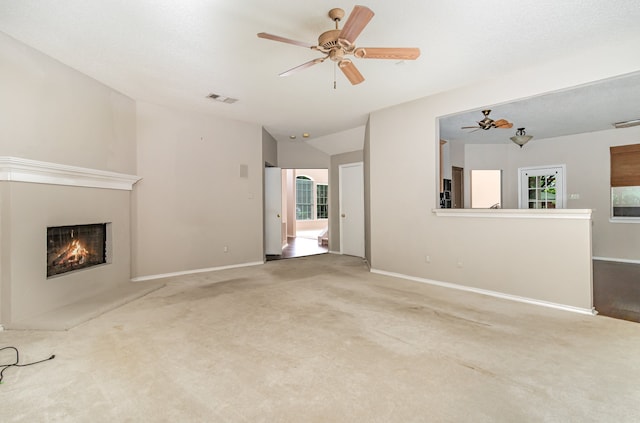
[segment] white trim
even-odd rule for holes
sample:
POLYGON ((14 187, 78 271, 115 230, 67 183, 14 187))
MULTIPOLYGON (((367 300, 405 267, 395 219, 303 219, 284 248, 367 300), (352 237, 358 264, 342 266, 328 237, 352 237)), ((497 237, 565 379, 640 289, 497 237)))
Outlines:
POLYGON ((0 181, 25 182, 83 187, 125 190, 132 190, 134 184, 140 180, 138 176, 100 170, 40 161, 6 156, 0 156, 0 181))
POLYGON ((375 269, 369 270, 374 273, 413 281, 448 288, 471 292, 494 297, 540 306, 589 315, 594 315, 598 312, 593 308, 589 309, 556 303, 524 297, 493 291, 470 287, 462 285, 410 276, 402 274, 375 269))
POLYGON ((607 261, 623 263, 636 264, 640 264, 640 260, 630 259, 615 258, 603 257, 599 257, 593 256, 592 259, 594 260, 607 261))
POLYGON ((131 282, 138 282, 159 279, 171 277, 188 275, 193 274, 216 271, 231 269, 254 266, 259 265, 263 265, 265 261, 257 261, 255 262, 251 262, 238 264, 207 268, 184 271, 161 274, 156 275, 142 276, 130 279, 131 282))
POLYGON ((546 219, 582 219, 587 220, 591 219, 592 213, 592 209, 442 209, 431 209, 436 216, 449 217, 465 217, 498 218, 523 218, 546 219))

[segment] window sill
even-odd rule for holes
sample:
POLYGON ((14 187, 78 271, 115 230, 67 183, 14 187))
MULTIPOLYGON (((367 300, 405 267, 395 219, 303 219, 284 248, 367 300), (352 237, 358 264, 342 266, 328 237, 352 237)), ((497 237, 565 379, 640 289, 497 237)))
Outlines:
POLYGON ((610 223, 630 223, 635 224, 640 223, 640 218, 636 217, 629 217, 625 218, 621 217, 610 217, 609 220, 610 223))
POLYGON ((592 216, 592 209, 496 209, 431 209, 436 216, 443 217, 461 217, 484 218, 509 218, 532 219, 582 219, 589 220, 592 216))

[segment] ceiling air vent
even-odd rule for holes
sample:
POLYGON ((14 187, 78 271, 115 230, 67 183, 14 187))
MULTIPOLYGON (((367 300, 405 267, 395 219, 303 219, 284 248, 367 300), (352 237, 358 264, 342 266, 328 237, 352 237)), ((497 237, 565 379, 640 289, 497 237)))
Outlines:
POLYGON ((232 104, 238 101, 237 99, 220 95, 218 94, 212 93, 207 96, 207 98, 209 98, 219 102, 230 104, 232 104))

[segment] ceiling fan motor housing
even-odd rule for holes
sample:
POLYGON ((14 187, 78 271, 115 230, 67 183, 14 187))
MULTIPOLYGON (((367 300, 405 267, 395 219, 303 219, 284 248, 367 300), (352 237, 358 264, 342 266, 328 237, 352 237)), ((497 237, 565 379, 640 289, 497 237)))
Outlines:
POLYGON ((336 29, 334 30, 330 30, 323 33, 319 36, 318 41, 318 45, 326 50, 330 50, 334 47, 338 46, 338 38, 340 34, 341 30, 336 29))

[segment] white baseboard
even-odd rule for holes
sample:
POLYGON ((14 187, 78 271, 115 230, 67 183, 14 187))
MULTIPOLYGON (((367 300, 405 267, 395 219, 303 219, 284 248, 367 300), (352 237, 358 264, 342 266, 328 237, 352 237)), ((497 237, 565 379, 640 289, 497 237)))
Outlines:
POLYGON ((370 272, 374 273, 413 281, 448 288, 471 292, 494 297, 535 305, 547 307, 587 315, 596 315, 597 311, 593 308, 589 309, 572 306, 524 297, 471 287, 452 283, 438 281, 391 272, 371 268, 370 272))
POLYGON ((638 264, 640 264, 640 260, 626 259, 617 258, 601 257, 594 257, 596 256, 592 257, 593 260, 608 261, 623 263, 638 264))
POLYGON ((179 276, 200 273, 216 271, 238 268, 245 267, 260 265, 265 263, 262 261, 258 261, 256 262, 243 263, 239 264, 222 266, 184 271, 168 273, 155 275, 143 276, 130 279, 131 282, 137 282, 179 276))

